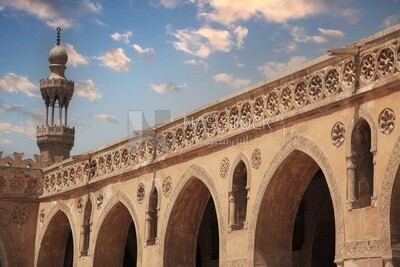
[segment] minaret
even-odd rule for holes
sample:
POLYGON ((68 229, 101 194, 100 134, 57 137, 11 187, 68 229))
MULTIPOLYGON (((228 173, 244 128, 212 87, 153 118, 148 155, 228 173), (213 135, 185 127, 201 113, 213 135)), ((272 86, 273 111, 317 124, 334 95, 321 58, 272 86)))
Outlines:
POLYGON ((67 80, 64 73, 66 68, 66 64, 68 60, 68 56, 65 50, 60 44, 60 34, 61 28, 57 27, 57 43, 50 51, 48 57, 51 72, 49 78, 40 80, 40 91, 46 107, 46 121, 45 125, 41 127, 37 126, 37 142, 43 162, 47 162, 49 164, 56 161, 56 158, 63 157, 63 159, 69 158, 71 150, 74 144, 74 140, 75 128, 68 128, 67 119, 69 102, 73 94, 74 88, 74 82, 67 80), (58 120, 55 121, 55 111, 58 107, 58 120), (64 119, 63 116, 63 108, 64 110, 64 119))

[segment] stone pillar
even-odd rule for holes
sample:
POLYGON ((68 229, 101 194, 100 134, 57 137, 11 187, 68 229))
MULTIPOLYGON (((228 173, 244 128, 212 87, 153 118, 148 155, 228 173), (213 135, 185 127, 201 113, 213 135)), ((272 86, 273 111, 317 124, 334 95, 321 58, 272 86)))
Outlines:
POLYGON ((49 106, 50 105, 46 104, 46 126, 48 126, 48 117, 49 113, 48 115, 49 111, 49 106))
POLYGON ((85 229, 84 225, 82 225, 80 233, 80 244, 79 242, 81 256, 84 256, 85 254, 86 247, 85 246, 85 229))
POLYGON ((236 225, 236 206, 235 199, 232 192, 231 191, 229 198, 229 222, 230 226, 232 226, 236 225))
POLYGON ((352 155, 348 157, 347 158, 347 205, 349 210, 353 209, 353 204, 356 200, 356 174, 357 168, 356 159, 356 155, 352 155))
POLYGON ((62 127, 62 107, 60 103, 59 106, 59 126, 62 127))
POLYGON ((66 104, 65 109, 65 126, 67 129, 67 118, 68 113, 67 109, 68 111, 68 107, 66 104))
POLYGON ((55 100, 52 100, 51 103, 51 126, 54 126, 54 114, 55 100))
POLYGON ((146 211, 145 222, 145 238, 146 242, 150 240, 151 238, 151 234, 152 230, 151 223, 152 218, 150 214, 150 211, 146 211))

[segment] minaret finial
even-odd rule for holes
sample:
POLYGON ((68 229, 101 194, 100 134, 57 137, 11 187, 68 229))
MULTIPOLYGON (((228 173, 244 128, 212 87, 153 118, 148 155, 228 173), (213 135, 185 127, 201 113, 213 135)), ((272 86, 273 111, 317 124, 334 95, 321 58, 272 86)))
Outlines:
POLYGON ((58 47, 60 44, 60 34, 61 28, 59 27, 57 27, 57 43, 56 43, 58 47))

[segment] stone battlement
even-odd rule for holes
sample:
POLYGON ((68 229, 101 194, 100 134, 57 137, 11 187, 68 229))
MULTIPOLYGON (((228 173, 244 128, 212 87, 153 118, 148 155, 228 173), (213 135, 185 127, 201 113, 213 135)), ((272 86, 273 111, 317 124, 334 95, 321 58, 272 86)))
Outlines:
POLYGON ((74 127, 70 128, 71 127, 57 126, 43 126, 39 127, 38 125, 37 130, 37 135, 38 137, 46 135, 67 135, 74 136, 75 132, 75 128, 74 127))

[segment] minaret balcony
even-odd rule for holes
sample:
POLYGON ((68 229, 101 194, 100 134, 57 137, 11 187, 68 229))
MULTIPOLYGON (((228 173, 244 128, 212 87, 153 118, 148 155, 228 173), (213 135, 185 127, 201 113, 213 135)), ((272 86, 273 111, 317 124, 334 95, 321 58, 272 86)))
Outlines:
POLYGON ((69 136, 71 136, 73 137, 75 133, 75 129, 73 126, 73 128, 61 126, 43 126, 39 127, 38 125, 37 130, 37 137, 39 137, 49 135, 69 136))

